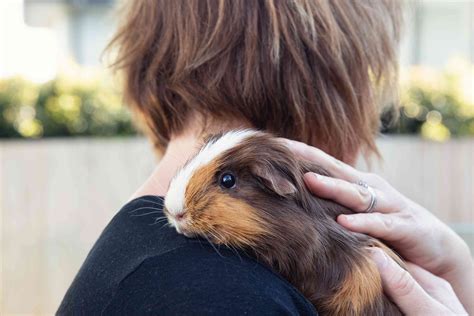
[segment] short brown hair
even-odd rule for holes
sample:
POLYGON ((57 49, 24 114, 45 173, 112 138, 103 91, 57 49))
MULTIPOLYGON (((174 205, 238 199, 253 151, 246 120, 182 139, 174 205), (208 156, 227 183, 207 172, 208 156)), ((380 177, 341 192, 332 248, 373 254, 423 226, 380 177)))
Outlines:
POLYGON ((124 20, 110 46, 118 46, 118 58, 115 65, 125 73, 125 95, 128 102, 145 122, 146 130, 159 150, 164 149, 172 136, 180 134, 195 114, 214 120, 241 120, 256 128, 317 146, 340 159, 347 159, 362 149, 366 152, 378 152, 374 140, 379 129, 382 92, 390 90, 395 82, 397 70, 397 48, 401 15, 400 1, 395 0, 138 0, 128 1, 124 20))

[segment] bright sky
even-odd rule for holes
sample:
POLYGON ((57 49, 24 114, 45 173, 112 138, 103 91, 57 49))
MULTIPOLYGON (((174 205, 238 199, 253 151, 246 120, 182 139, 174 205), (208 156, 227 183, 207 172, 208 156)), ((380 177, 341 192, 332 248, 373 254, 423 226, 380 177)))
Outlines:
POLYGON ((20 75, 35 82, 43 82, 47 81, 55 76, 59 67, 58 58, 59 54, 58 47, 58 41, 54 32, 45 28, 35 28, 27 26, 24 22, 23 15, 23 0, 0 0, 0 78, 20 75))

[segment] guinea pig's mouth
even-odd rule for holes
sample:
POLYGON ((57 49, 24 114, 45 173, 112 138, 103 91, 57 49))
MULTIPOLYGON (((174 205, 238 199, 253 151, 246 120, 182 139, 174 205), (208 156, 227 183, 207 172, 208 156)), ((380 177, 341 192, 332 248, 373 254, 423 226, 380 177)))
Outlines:
POLYGON ((197 237, 199 235, 189 227, 189 222, 188 224, 189 219, 185 212, 178 214, 173 214, 170 212, 165 208, 164 211, 165 214, 171 227, 174 227, 178 233, 183 235, 189 238, 197 237))
POLYGON ((197 233, 191 231, 187 229, 185 229, 179 225, 176 225, 175 227, 177 232, 180 234, 182 234, 187 237, 190 238, 192 238, 197 237, 197 233))

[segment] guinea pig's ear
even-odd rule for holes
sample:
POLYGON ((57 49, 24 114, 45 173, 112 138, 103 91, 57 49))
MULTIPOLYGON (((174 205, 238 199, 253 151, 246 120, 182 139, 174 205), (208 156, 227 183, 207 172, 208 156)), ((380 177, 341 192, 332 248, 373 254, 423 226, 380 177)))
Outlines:
POLYGON ((274 192, 281 196, 286 196, 291 195, 297 192, 297 188, 287 179, 281 175, 278 171, 273 168, 264 166, 254 166, 251 171, 257 177, 262 180, 265 186, 274 192))

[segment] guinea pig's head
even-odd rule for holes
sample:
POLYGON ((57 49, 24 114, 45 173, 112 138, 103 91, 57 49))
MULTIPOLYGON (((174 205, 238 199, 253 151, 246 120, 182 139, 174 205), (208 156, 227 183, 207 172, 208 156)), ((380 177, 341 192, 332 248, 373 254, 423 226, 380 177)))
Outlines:
POLYGON ((274 227, 285 222, 294 223, 292 219, 294 215, 287 210, 293 209, 297 194, 303 188, 302 174, 291 153, 281 141, 268 134, 251 130, 239 130, 212 137, 202 148, 199 153, 182 168, 171 181, 168 193, 165 198, 164 210, 169 222, 178 232, 188 236, 199 236, 204 237, 215 243, 243 247, 255 245, 263 238, 279 230, 274 227))

